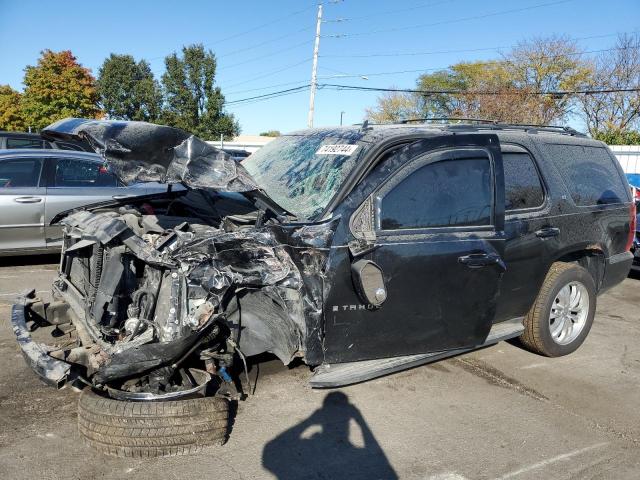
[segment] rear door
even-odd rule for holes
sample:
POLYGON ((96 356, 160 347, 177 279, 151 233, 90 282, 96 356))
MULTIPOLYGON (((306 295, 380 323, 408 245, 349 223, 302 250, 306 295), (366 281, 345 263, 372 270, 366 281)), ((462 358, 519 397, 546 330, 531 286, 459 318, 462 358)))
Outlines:
POLYGON ((15 157, 0 159, 0 250, 6 251, 28 249, 37 249, 46 247, 44 236, 45 186, 40 184, 43 161, 42 157, 15 157))
POLYGON ((125 187, 118 180, 107 168, 102 161, 89 158, 55 156, 47 159, 47 174, 48 180, 46 193, 47 199, 45 213, 45 225, 46 243, 49 247, 61 245, 62 241, 62 229, 60 225, 50 225, 51 220, 60 212, 82 206, 103 201, 145 194, 145 188, 125 187))

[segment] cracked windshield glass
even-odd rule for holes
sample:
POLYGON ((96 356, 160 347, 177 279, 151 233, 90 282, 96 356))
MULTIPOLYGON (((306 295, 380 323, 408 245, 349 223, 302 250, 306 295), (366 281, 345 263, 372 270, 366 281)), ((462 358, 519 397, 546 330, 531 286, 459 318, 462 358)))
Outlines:
POLYGON ((358 143, 362 136, 361 130, 331 130, 309 135, 288 135, 277 138, 242 162, 242 164, 266 193, 281 206, 300 219, 311 219, 322 211, 340 187, 362 153, 363 145, 358 143))

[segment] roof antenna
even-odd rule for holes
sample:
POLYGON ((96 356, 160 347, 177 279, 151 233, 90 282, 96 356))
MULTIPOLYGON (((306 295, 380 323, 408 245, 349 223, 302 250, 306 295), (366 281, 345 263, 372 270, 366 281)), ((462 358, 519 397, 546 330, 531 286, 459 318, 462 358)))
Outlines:
POLYGON ((361 128, 362 130, 366 130, 369 126, 369 120, 367 119, 365 119, 362 124, 361 128))

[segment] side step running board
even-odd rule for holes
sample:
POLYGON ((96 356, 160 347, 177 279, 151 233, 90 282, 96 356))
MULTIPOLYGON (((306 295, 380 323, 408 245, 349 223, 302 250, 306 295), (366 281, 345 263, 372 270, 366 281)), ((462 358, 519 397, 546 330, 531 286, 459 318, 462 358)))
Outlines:
POLYGON ((484 343, 475 347, 397 357, 336 364, 323 364, 318 367, 310 381, 310 386, 314 388, 331 388, 363 382, 368 380, 436 361, 449 357, 454 356, 497 343, 501 341, 519 336, 524 330, 521 317, 494 325, 484 343))

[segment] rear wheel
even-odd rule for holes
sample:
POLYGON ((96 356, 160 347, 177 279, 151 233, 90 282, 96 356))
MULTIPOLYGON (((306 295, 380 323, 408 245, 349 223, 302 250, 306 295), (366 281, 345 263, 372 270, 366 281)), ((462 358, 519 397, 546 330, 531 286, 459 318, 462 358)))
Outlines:
POLYGON ((155 402, 143 401, 129 402, 103 397, 86 388, 80 395, 78 407, 78 425, 80 434, 89 445, 105 454, 122 457, 152 457, 190 454, 210 445, 222 445, 226 439, 228 424, 228 401, 213 397, 204 397, 184 400, 155 402))
POLYGON ((596 300, 595 284, 591 275, 587 270, 576 264, 560 262, 556 262, 551 266, 540 291, 524 322, 525 330, 520 339, 524 346, 533 351, 549 357, 555 357, 569 354, 576 350, 584 341, 591 328, 595 314, 596 300))

